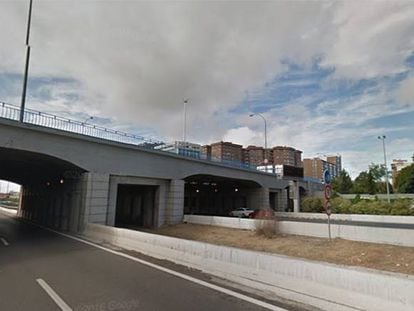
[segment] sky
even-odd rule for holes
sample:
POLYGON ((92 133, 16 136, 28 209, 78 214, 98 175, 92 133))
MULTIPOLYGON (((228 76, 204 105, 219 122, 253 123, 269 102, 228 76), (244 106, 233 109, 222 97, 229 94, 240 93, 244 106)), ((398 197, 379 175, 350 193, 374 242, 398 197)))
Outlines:
MULTIPOLYGON (((383 163, 382 144, 377 135, 386 135, 387 159, 412 159, 414 147, 414 1, 268 1, 264 2, 234 1, 136 1, 34 0, 30 44, 32 49, 26 107, 82 121, 92 115, 96 124, 167 141, 181 140, 183 136, 183 100, 188 99, 187 140, 203 144, 223 140, 246 145, 264 145, 264 124, 261 118, 248 116, 252 113, 261 113, 267 120, 269 146, 286 145, 302 150, 304 157, 341 154, 344 167, 354 178, 371 163, 383 163)), ((20 105, 25 50, 25 38, 28 0, 0 0, 0 101, 20 105)))

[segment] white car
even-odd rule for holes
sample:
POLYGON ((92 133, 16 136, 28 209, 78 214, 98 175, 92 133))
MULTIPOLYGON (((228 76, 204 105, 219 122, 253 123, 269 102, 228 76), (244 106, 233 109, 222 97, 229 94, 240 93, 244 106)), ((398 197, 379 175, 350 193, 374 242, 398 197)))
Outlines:
POLYGON ((235 217, 249 217, 250 214, 254 212, 254 210, 246 208, 237 208, 237 209, 230 212, 229 215, 235 217))

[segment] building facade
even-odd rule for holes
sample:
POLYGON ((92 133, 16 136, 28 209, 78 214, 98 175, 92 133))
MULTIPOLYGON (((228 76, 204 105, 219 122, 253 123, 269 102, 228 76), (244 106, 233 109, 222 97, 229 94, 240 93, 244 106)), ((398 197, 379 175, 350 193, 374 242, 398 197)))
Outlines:
POLYGON ((224 162, 228 161, 231 162, 238 162, 242 163, 243 158, 242 145, 234 144, 230 142, 226 142, 220 141, 221 142, 214 143, 210 145, 211 149, 211 157, 214 159, 218 159, 224 162))
POLYGON ((341 156, 328 156, 325 160, 318 157, 312 158, 307 158, 303 160, 304 176, 310 178, 319 180, 323 181, 323 174, 326 169, 330 172, 332 178, 338 177, 342 169, 341 156))
POLYGON ((286 146, 276 146, 272 148, 272 164, 277 165, 286 165, 296 167, 303 167, 302 156, 302 151, 286 146))
POLYGON ((246 165, 250 165, 259 166, 266 164, 264 162, 265 156, 265 150, 263 147, 253 146, 249 146, 245 148, 243 148, 243 161, 246 165))

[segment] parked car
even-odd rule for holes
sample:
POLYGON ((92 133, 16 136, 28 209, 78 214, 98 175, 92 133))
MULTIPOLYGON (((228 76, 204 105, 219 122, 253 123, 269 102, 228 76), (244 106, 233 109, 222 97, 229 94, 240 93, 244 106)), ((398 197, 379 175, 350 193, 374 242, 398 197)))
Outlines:
POLYGON ((235 217, 249 217, 250 214, 254 212, 254 210, 246 208, 237 208, 237 209, 230 212, 229 215, 235 217))
POLYGON ((249 218, 256 219, 272 219, 274 218, 274 214, 273 210, 269 209, 255 209, 249 216, 249 218))

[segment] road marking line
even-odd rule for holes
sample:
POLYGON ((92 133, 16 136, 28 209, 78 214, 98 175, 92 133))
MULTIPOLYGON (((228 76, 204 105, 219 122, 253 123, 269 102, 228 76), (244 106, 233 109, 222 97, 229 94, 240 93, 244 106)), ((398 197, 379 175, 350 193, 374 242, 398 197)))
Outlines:
POLYGON ((59 296, 43 279, 39 278, 35 280, 37 281, 37 282, 46 292, 59 307, 62 311, 72 311, 73 309, 68 306, 59 296))
POLYGON ((1 237, 0 239, 5 246, 9 246, 10 245, 5 238, 1 237))
MULTIPOLYGON (((66 234, 36 224, 34 225, 47 230, 53 232, 57 234, 77 241, 94 247, 119 256, 126 258, 139 263, 164 272, 186 280, 200 285, 214 290, 245 301, 259 306, 269 310, 276 311, 288 311, 288 310, 262 301, 245 295, 222 287, 209 283, 176 271, 143 260, 108 248, 102 246, 86 240, 66 234)), ((72 309, 61 309, 66 311, 72 309)))

